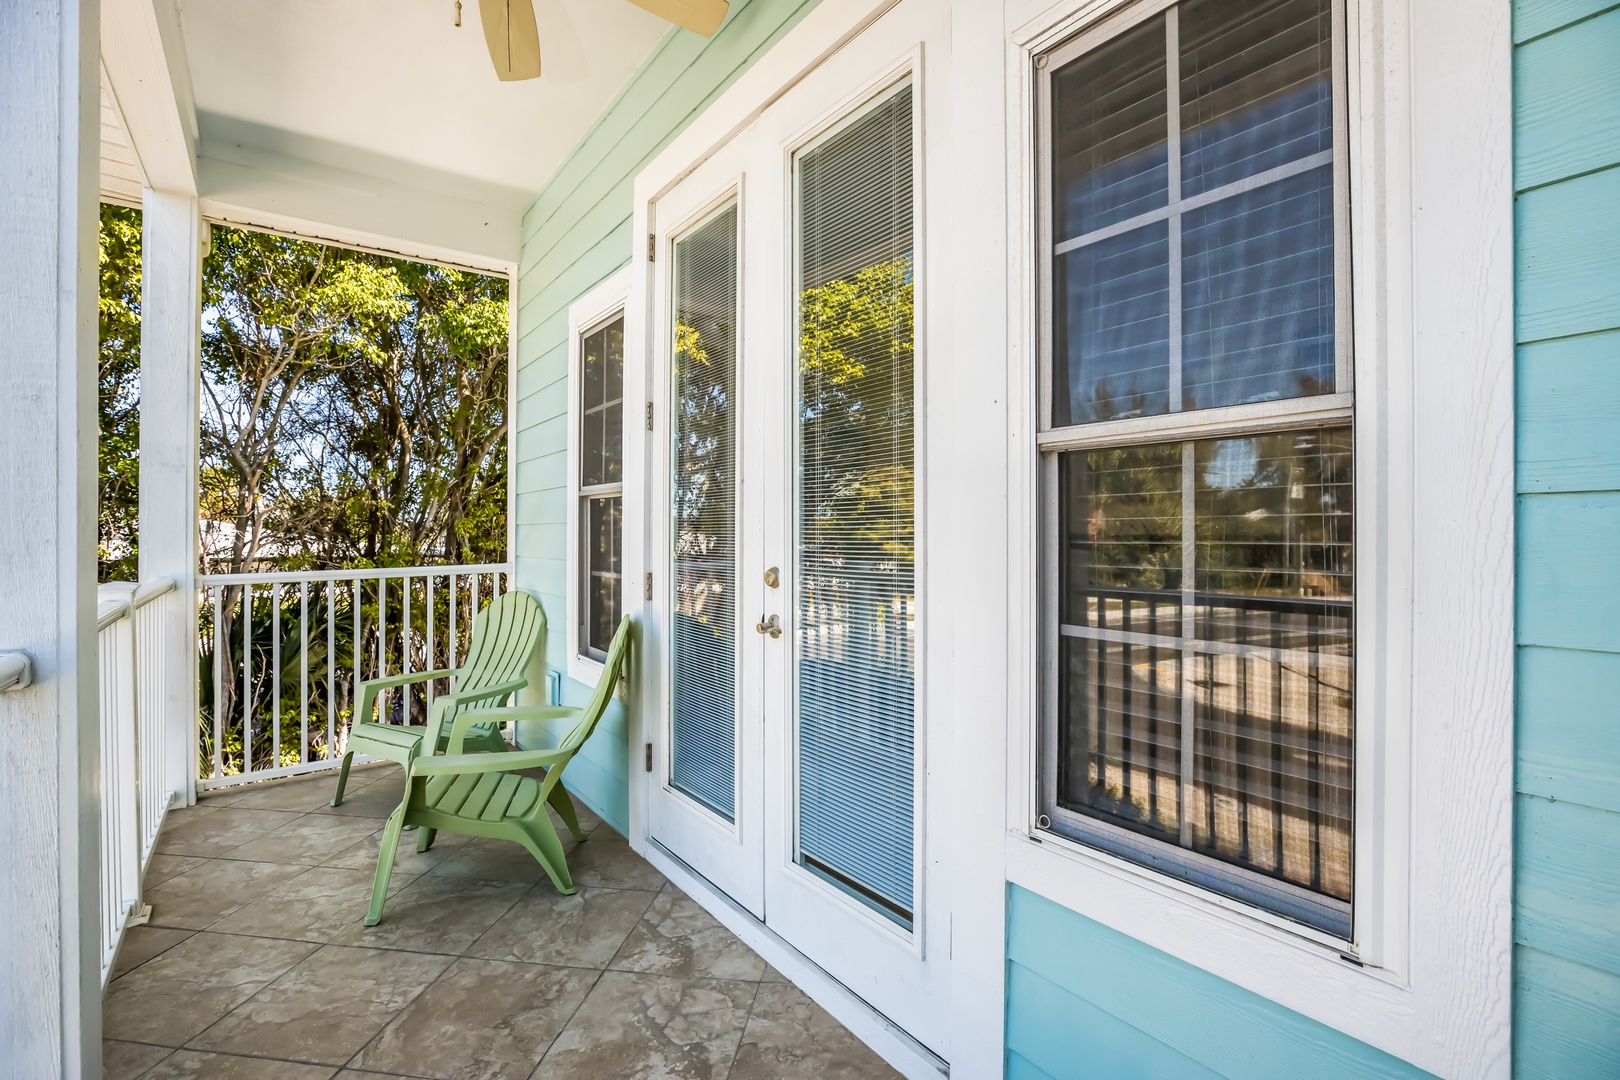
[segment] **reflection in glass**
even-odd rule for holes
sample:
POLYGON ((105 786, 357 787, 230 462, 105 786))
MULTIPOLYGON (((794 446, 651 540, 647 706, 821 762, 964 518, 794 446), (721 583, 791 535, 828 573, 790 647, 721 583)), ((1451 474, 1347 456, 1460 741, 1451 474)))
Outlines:
POLYGON ((621 590, 622 496, 616 495, 587 497, 584 527, 587 573, 585 643, 588 655, 604 658, 621 616, 621 590))
POLYGON ((1182 197, 1193 196, 1332 148, 1331 88, 1332 36, 1330 0, 1264 0, 1235 4, 1228 0, 1195 0, 1179 8, 1181 152, 1182 197))
POLYGON ((1059 70, 1052 78, 1054 234, 1060 242, 1166 206, 1168 188, 1166 109, 1167 88, 1164 17, 1159 16, 1059 70))
POLYGON ((806 867, 903 925, 910 925, 913 906, 916 628, 914 474, 912 162, 912 95, 907 83, 823 142, 796 156, 799 298, 796 618, 794 628, 797 692, 797 859, 806 867))
MULTIPOLYGON (((1069 453, 1061 456, 1061 611, 1057 806, 1195 851, 1323 898, 1278 909, 1332 932, 1347 932, 1351 879, 1353 728, 1353 507, 1351 435, 1348 428, 1325 428, 1234 438, 1069 453)), ((1184 865, 1177 871, 1218 889, 1244 896, 1243 879, 1184 865)))
POLYGON ((581 340, 582 380, 582 447, 580 484, 582 488, 622 482, 623 323, 621 316, 581 340))
POLYGON ((1225 0, 1186 0, 1169 19, 1161 14, 1057 68, 1051 76, 1051 419, 1054 427, 1331 393, 1336 389, 1335 173, 1332 113, 1333 40, 1331 0, 1265 0, 1235 5, 1225 0))
POLYGON ((1195 409, 1333 392, 1335 363, 1334 326, 1333 180, 1331 164, 1189 211, 1183 217, 1183 331, 1182 354, 1185 409, 1195 409))
POLYGON ((673 279, 674 476, 673 480, 674 550, 673 687, 670 783, 730 822, 735 814, 736 662, 736 428, 738 261, 738 210, 734 203, 675 241, 673 279))
POLYGON ((1182 630, 1182 455, 1179 443, 1068 454, 1059 459, 1065 520, 1062 572, 1062 621, 1070 631, 1061 638, 1060 715, 1066 719, 1058 731, 1059 803, 1074 811, 1103 815, 1131 828, 1176 839, 1180 828, 1181 652, 1175 642, 1182 630))
POLYGON ((1096 241, 1059 256, 1054 266, 1053 294, 1060 299, 1060 314, 1052 327, 1055 382, 1054 423, 1058 426, 1161 413, 1169 410, 1169 304, 1168 223, 1161 220, 1135 230, 1096 241))

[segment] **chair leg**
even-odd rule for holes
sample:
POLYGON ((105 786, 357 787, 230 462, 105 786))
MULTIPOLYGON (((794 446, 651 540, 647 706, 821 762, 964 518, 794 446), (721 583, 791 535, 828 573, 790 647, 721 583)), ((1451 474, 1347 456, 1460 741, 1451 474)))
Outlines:
POLYGON ((342 759, 335 793, 330 803, 331 807, 337 807, 342 803, 345 789, 354 753, 350 751, 344 754, 342 759))
POLYGON ((579 824, 577 813, 570 797, 560 783, 552 789, 547 801, 557 812, 567 826, 576 841, 583 842, 587 839, 579 824))
POLYGON ((394 863, 404 817, 405 808, 401 806, 395 810, 388 820, 380 846, 371 904, 365 919, 365 926, 375 926, 380 920, 394 863))
POLYGON ((417 853, 422 853, 428 851, 431 847, 435 839, 437 830, 432 828, 424 828, 418 830, 416 849, 417 853))
POLYGON ((561 842, 542 807, 537 818, 530 818, 524 824, 517 839, 527 848, 545 870, 560 894, 567 895, 576 893, 561 842))

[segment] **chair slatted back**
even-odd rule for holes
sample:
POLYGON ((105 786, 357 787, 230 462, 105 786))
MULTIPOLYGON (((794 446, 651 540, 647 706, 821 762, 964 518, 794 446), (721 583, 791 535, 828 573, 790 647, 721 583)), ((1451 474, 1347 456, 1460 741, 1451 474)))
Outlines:
POLYGON ((601 676, 595 689, 579 718, 557 746, 557 751, 568 753, 567 758, 548 769, 542 789, 542 797, 546 796, 559 781, 566 765, 589 738, 608 707, 619 682, 628 651, 633 630, 633 619, 628 615, 624 615, 607 651, 601 676))
POLYGON ((468 652, 456 674, 453 688, 455 692, 475 691, 485 687, 522 678, 534 653, 542 647, 546 625, 546 616, 540 603, 526 592, 514 590, 494 599, 476 616, 468 652))

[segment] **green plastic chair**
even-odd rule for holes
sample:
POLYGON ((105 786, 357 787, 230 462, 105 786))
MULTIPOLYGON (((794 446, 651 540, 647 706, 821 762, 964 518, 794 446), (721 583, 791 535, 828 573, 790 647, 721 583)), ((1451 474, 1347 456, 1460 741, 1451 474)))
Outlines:
MULTIPOLYGON (((407 765, 429 729, 438 731, 435 750, 449 741, 454 719, 472 705, 503 704, 511 694, 527 686, 526 671, 543 640, 547 621, 541 604, 527 593, 513 590, 491 601, 475 618, 468 653, 461 668, 425 671, 364 681, 360 685, 357 718, 369 718, 379 691, 432 679, 453 678, 451 693, 434 698, 424 727, 360 720, 351 727, 331 807, 342 803, 352 760, 357 752, 407 765)), ((474 749, 497 751, 508 749, 496 723, 482 723, 468 730, 467 742, 474 749)))
POLYGON ((461 710, 454 718, 445 754, 425 754, 421 741, 411 749, 407 763, 408 779, 404 799, 388 820, 381 842, 371 903, 364 923, 374 927, 380 920, 402 829, 417 827, 417 852, 429 850, 439 829, 471 836, 508 840, 522 845, 536 858, 560 893, 571 896, 575 891, 560 840, 546 808, 553 807, 579 843, 586 841, 571 798, 560 783, 566 766, 592 734, 612 698, 624 664, 632 632, 632 619, 625 615, 610 645, 599 682, 585 707, 516 707, 461 710), (466 736, 477 724, 575 717, 575 722, 556 749, 492 753, 466 752, 466 736), (544 780, 518 774, 519 770, 545 767, 544 780))

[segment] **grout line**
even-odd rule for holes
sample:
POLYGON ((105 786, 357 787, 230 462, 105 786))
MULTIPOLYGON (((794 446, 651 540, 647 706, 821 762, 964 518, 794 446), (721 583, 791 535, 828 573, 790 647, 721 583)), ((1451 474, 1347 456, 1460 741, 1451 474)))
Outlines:
POLYGON ((735 1070, 741 1047, 746 1037, 747 1030, 752 1019, 754 1010, 757 1006, 759 994, 763 984, 763 973, 761 981, 755 983, 755 991, 754 996, 751 1000, 747 1016, 739 1033, 737 1045, 734 1049, 733 1058, 727 1070, 728 1079, 735 1070))

